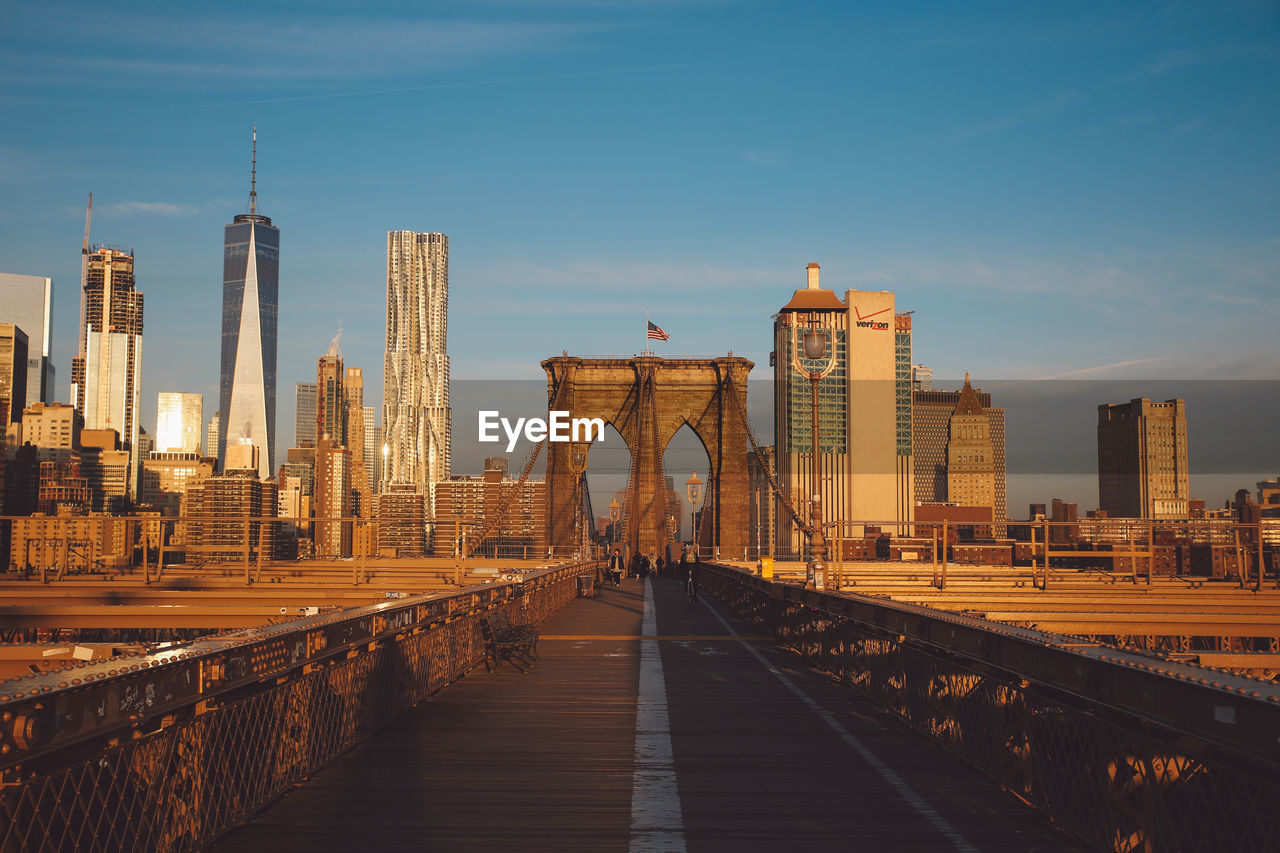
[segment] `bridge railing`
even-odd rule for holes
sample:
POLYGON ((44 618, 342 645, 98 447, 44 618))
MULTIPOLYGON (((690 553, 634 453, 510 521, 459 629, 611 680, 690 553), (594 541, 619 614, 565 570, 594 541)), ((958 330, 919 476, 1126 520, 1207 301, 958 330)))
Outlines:
POLYGON ((952 753, 971 764, 1093 846, 1108 850, 1280 850, 1280 685, 1210 669, 1158 659, 1064 636, 867 596, 825 593, 766 580, 727 566, 704 563, 703 588, 822 669, 861 692, 952 753))
POLYGON ((419 596, 227 634, 155 653, 106 660, 0 684, 0 850, 122 850, 182 851, 198 849, 385 724, 482 662, 486 654, 479 621, 488 613, 502 610, 514 621, 540 622, 577 595, 577 576, 597 570, 595 562, 562 565, 526 575, 521 582, 496 584, 452 594, 419 596))

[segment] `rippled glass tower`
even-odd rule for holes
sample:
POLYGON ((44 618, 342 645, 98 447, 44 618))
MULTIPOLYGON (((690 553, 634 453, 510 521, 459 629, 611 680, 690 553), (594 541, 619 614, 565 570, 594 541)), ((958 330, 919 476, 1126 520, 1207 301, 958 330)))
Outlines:
POLYGON ((449 404, 449 360, 447 356, 448 238, 444 233, 388 232, 387 265, 387 311, 383 422, 386 458, 383 491, 391 487, 411 488, 417 493, 431 496, 434 483, 450 475, 451 423, 449 404))
POLYGON ((248 438, 258 449, 258 472, 261 480, 274 476, 278 308, 279 232, 268 217, 256 214, 256 131, 255 127, 254 164, 249 213, 236 215, 224 231, 223 313, 220 382, 220 418, 217 458, 225 461, 228 439, 248 438))

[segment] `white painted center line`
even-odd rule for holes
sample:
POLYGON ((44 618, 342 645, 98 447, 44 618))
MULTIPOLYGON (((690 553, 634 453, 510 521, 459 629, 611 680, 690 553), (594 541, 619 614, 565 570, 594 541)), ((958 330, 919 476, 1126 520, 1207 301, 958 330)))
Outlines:
POLYGON ((646 577, 640 649, 639 683, 637 703, 630 853, 682 853, 686 850, 681 805, 674 767, 664 673, 658 647, 655 609, 651 581, 646 577))
MULTIPOLYGON (((773 665, 745 640, 741 645, 760 663, 807 706, 826 722, 878 775, 936 830, 952 844, 956 850, 966 853, 977 853, 977 848, 971 844, 942 816, 869 748, 856 737, 834 716, 773 665)), ((702 602, 732 636, 740 636, 733 628, 704 598, 702 602)))

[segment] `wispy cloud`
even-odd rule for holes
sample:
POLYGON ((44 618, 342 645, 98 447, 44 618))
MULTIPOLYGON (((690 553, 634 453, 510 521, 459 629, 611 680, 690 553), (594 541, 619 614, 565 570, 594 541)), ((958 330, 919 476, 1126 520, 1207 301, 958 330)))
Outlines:
POLYGON ((191 104, 191 108, 208 108, 316 100, 450 89, 483 87, 516 83, 544 82, 621 74, 637 73, 686 67, 682 64, 671 64, 622 68, 600 69, 554 74, 520 76, 488 79, 349 91, 334 91, 268 98, 200 104, 191 104))
POLYGON ((126 201, 107 204, 106 209, 112 212, 124 214, 138 213, 171 216, 180 216, 195 215, 202 212, 202 208, 196 205, 158 201, 154 202, 140 201, 126 201))
POLYGON ((1184 48, 1167 51, 1140 63, 1130 71, 1116 78, 1115 82, 1122 84, 1144 82, 1160 78, 1179 71, 1197 66, 1257 57, 1275 58, 1280 52, 1274 43, 1259 42, 1226 44, 1194 49, 1184 48))
MULTIPOLYGON (((584 46, 585 39, 615 26, 609 23, 570 21, 524 21, 395 20, 336 17, 301 19, 282 27, 245 26, 241 19, 212 13, 195 18, 186 14, 163 19, 111 15, 95 23, 101 36, 85 50, 59 54, 35 49, 7 51, 4 63, 12 71, 43 75, 63 68, 76 73, 131 77, 162 75, 169 81, 270 80, 275 87, 282 81, 385 78, 442 69, 464 67, 484 58, 574 49, 584 46), (94 53, 93 44, 111 44, 112 52, 94 53)), ((67 22, 51 21, 42 32, 32 34, 33 43, 64 43, 77 37, 67 22)))
POLYGON ((1190 133, 1208 124, 1209 118, 1202 116, 1195 119, 1180 123, 1173 128, 1172 135, 1178 136, 1190 133))
POLYGON ((769 149, 752 148, 746 150, 741 154, 741 158, 748 162, 760 164, 775 164, 780 162, 784 159, 784 155, 777 151, 769 149))
POLYGON ((1064 90, 1049 99, 1029 105, 1019 110, 1000 116, 980 121, 958 130, 952 137, 957 141, 967 141, 1057 116, 1068 106, 1082 100, 1080 93, 1072 90, 1064 90))
POLYGON ((1123 361, 1077 369, 1050 376, 1040 377, 1047 380, 1075 378, 1087 376, 1095 376, 1099 374, 1143 364, 1157 363, 1166 359, 1161 356, 1123 361))

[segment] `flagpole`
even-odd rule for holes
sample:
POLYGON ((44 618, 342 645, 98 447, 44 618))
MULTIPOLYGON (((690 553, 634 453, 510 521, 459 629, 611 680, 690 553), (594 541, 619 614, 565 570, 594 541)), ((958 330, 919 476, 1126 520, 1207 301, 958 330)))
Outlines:
POLYGON ((645 340, 644 356, 650 355, 650 350, 648 328, 650 322, 649 309, 646 308, 645 340))

